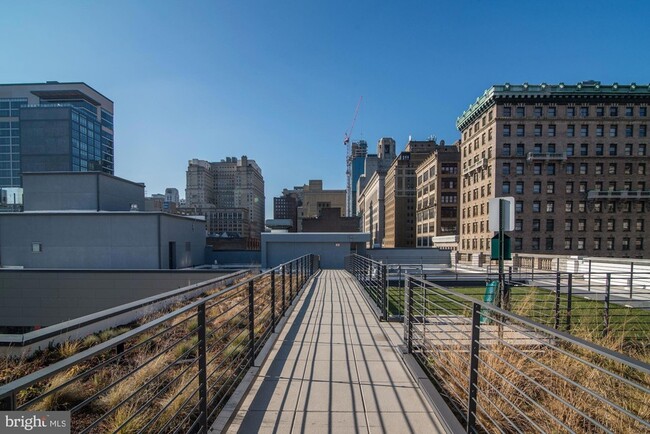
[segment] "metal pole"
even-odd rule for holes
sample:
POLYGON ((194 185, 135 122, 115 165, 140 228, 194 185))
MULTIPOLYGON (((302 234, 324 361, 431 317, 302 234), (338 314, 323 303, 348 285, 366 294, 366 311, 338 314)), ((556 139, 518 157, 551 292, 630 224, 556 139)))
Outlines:
POLYGON ((634 264, 635 263, 631 262, 630 267, 630 283, 629 287, 630 293, 630 299, 634 298, 633 297, 633 290, 634 272, 634 264))
POLYGON ((560 310, 561 288, 561 277, 559 271, 556 275, 555 301, 554 312, 554 328, 559 330, 560 320, 560 310))
POLYGON ((407 308, 405 314, 405 320, 407 323, 407 343, 408 353, 411 354, 413 349, 413 316, 412 312, 413 306, 413 290, 410 284, 410 280, 408 274, 405 283, 406 289, 405 287, 406 301, 405 305, 407 308))
POLYGON ((254 310, 254 284, 252 280, 249 283, 249 316, 248 320, 249 324, 249 364, 251 367, 254 366, 255 353, 255 349, 254 310))
POLYGON ((499 307, 502 307, 506 310, 510 310, 510 299, 506 284, 505 283, 504 267, 505 245, 505 235, 504 230, 505 220, 504 216, 505 212, 505 202, 503 199, 499 199, 499 252, 498 256, 499 278, 499 286, 501 297, 501 302, 499 307))
POLYGON ((285 265, 282 265, 281 285, 282 291, 282 311, 283 317, 286 313, 286 294, 285 269, 285 265))
POLYGON ((272 328, 272 332, 275 333, 276 319, 276 290, 275 285, 276 287, 275 276, 275 270, 271 270, 271 312, 272 328))
POLYGON ((592 266, 592 262, 590 259, 588 262, 588 290, 590 293, 591 289, 591 284, 592 266))
POLYGON ((609 314, 610 297, 611 281, 611 273, 606 273, 606 291, 605 295, 604 316, 604 323, 603 336, 607 335, 609 331, 609 321, 610 323, 609 314))
POLYGON ((200 418, 201 432, 208 432, 207 417, 207 361, 206 338, 206 326, 205 303, 201 303, 198 307, 197 323, 198 341, 198 356, 199 370, 198 374, 199 386, 199 398, 200 418))
POLYGON ((386 274, 386 265, 380 265, 381 278, 382 298, 382 302, 383 312, 382 312, 384 320, 388 321, 388 301, 389 303, 387 289, 388 288, 386 274))
POLYGON ((571 272, 568 276, 568 280, 567 303, 566 326, 566 330, 570 332, 571 328, 572 303, 572 279, 573 275, 571 272))
POLYGON ((481 307, 478 303, 473 303, 472 323, 471 344, 469 383, 469 392, 467 418, 467 433, 471 433, 476 431, 476 418, 477 406, 478 384, 478 374, 479 354, 480 344, 479 346, 480 334, 480 315, 481 307))
POLYGON ((290 262, 289 265, 289 303, 291 306, 293 299, 293 262, 290 262))

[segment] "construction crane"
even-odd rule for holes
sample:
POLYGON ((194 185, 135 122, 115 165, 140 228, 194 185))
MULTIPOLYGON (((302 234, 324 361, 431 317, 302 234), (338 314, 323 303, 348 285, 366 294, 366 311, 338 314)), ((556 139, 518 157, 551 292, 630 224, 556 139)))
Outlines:
POLYGON ((353 157, 351 147, 351 137, 353 130, 356 121, 363 96, 360 96, 359 100, 356 106, 354 114, 350 128, 344 133, 343 145, 347 147, 346 152, 346 216, 350 217, 352 214, 352 164, 353 157))

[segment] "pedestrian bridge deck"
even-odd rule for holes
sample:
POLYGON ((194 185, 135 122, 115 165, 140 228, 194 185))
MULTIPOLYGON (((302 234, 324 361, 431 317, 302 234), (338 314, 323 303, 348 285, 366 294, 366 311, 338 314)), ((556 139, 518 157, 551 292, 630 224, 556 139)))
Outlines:
POLYGON ((401 325, 379 322, 355 280, 349 273, 341 270, 322 270, 310 283, 297 302, 295 309, 285 325, 229 428, 228 432, 255 433, 259 432, 398 433, 427 433, 446 432, 446 425, 430 404, 408 369, 397 348, 401 341, 401 325))

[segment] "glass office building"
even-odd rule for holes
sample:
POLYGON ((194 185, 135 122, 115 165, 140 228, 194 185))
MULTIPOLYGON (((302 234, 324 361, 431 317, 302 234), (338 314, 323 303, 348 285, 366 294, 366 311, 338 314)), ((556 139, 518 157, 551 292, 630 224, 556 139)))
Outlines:
POLYGON ((44 171, 99 171, 114 175, 114 149, 113 102, 84 83, 68 83, 48 82, 37 84, 0 84, 0 188, 5 190, 22 186, 21 173, 44 171))

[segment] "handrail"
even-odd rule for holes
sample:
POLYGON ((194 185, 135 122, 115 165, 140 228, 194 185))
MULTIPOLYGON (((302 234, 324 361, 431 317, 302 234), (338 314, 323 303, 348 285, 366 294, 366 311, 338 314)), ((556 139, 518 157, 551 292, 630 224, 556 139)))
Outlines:
POLYGON ((281 319, 314 273, 319 269, 319 258, 314 255, 305 255, 190 303, 126 332, 0 387, 0 410, 51 410, 71 409, 76 432, 119 431, 128 426, 130 430, 171 430, 207 433, 210 425, 244 376, 281 319))

